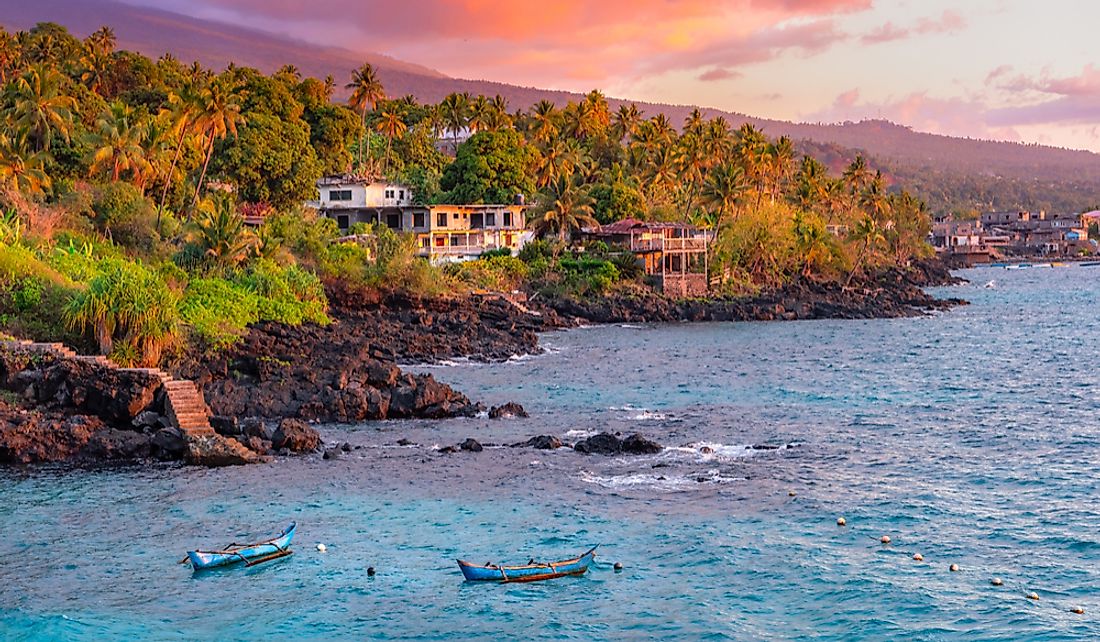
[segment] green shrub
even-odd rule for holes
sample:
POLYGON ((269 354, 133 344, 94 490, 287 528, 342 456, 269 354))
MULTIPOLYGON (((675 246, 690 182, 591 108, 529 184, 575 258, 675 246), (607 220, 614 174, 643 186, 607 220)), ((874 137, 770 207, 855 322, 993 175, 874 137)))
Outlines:
POLYGON ((181 318, 191 326, 193 332, 212 348, 223 348, 233 344, 243 335, 248 325, 259 321, 259 297, 245 288, 222 279, 210 279, 199 278, 191 280, 180 304, 181 318))
POLYGON ((97 262, 98 273, 85 286, 74 294, 65 307, 65 318, 69 328, 83 332, 92 331, 102 354, 112 354, 117 343, 129 344, 131 348, 120 348, 124 353, 140 355, 138 361, 147 365, 154 365, 159 362, 163 350, 176 341, 179 327, 178 296, 170 290, 160 276, 139 263, 115 258, 107 258, 97 262))
POLYGON ((501 291, 509 291, 519 288, 523 283, 530 272, 527 264, 515 257, 498 255, 487 258, 482 257, 476 260, 450 264, 445 269, 446 274, 476 288, 501 291))

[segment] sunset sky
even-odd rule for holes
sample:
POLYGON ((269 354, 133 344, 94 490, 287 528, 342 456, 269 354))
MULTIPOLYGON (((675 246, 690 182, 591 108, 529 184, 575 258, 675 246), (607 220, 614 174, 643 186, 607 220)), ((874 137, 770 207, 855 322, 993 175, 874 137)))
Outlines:
POLYGON ((953 135, 1035 142, 1100 151, 1100 73, 1094 41, 1100 3, 1071 0, 894 0, 590 0, 501 2, 488 0, 126 0, 132 2, 292 36, 321 44, 382 53, 435 68, 451 76, 578 91, 600 88, 612 96, 659 102, 705 105, 764 117, 827 122, 882 117, 922 130, 953 135))

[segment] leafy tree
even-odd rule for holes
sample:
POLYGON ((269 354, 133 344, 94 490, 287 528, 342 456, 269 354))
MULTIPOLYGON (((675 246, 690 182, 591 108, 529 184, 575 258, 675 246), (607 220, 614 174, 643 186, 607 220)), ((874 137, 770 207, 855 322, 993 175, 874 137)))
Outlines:
POLYGON ((238 130, 237 138, 227 141, 220 147, 215 167, 217 174, 231 179, 236 185, 238 196, 245 201, 268 203, 277 208, 288 208, 314 196, 316 181, 321 175, 322 166, 309 142, 309 128, 303 121, 285 121, 264 112, 251 115, 249 122, 238 130))
POLYGON ((529 173, 529 168, 534 161, 535 153, 516 131, 508 130, 497 132, 478 132, 459 148, 455 161, 445 169, 440 186, 448 192, 448 199, 457 203, 510 203, 517 194, 534 194, 534 185, 529 173))

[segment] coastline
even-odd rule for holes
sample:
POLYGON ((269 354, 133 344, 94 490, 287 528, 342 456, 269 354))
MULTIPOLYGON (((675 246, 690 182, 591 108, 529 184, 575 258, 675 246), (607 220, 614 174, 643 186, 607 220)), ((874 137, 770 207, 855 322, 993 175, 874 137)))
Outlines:
POLYGON ((458 358, 492 363, 541 352, 538 333, 586 324, 882 318, 914 316, 967 303, 958 299, 935 299, 921 288, 959 283, 942 264, 930 260, 905 271, 891 269, 849 288, 805 282, 756 297, 676 301, 657 295, 533 301, 528 308, 500 297, 423 298, 401 293, 354 292, 338 287, 329 287, 334 323, 328 326, 257 323, 237 346, 214 354, 195 350, 170 362, 167 369, 178 379, 193 381, 205 399, 219 450, 202 456, 166 418, 164 395, 156 380, 127 371, 120 384, 118 374, 77 360, 53 356, 43 361, 6 347, 0 385, 7 394, 3 415, 10 420, 0 424, 0 462, 12 463, 180 460, 203 465, 227 465, 268 461, 272 456, 323 450, 324 440, 308 423, 351 423, 387 419, 436 419, 478 415, 488 408, 428 374, 409 374, 397 364, 430 364, 458 358), (108 399, 120 398, 119 388, 138 391, 136 402, 125 405, 89 406, 80 390, 96 389, 106 381, 115 387, 90 396, 108 399), (45 379, 59 382, 52 392, 34 384, 45 379))

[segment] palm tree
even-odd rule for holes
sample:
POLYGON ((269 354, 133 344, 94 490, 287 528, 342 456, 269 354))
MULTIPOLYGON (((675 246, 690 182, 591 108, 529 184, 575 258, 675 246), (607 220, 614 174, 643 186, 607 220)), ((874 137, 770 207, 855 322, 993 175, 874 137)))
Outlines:
POLYGON ((64 77, 52 67, 39 64, 31 67, 10 85, 7 92, 16 126, 22 129, 35 143, 35 151, 49 151, 51 143, 56 134, 68 142, 73 126, 73 111, 76 107, 76 101, 63 88, 64 77))
POLYGON ((856 225, 851 234, 852 238, 860 244, 860 248, 851 270, 844 284, 844 288, 848 288, 854 276, 861 268, 870 251, 871 253, 874 247, 883 241, 884 237, 879 228, 874 218, 866 214, 856 225))
POLYGON ((47 152, 32 152, 27 150, 25 139, 15 140, 0 134, 0 190, 12 190, 34 196, 41 195, 52 186, 51 180, 44 167, 48 157, 47 152))
POLYGON ((793 229, 795 240, 795 246, 798 251, 801 264, 800 276, 808 278, 813 267, 831 254, 830 236, 815 216, 799 211, 793 216, 793 229))
POLYGON ((642 120, 642 113, 638 108, 636 104, 632 103, 629 105, 621 104, 615 114, 612 129, 614 138, 619 141, 632 137, 637 130, 639 124, 642 120))
POLYGON ((140 122, 133 109, 120 101, 114 101, 96 120, 95 129, 86 135, 86 141, 91 147, 88 157, 90 175, 109 173, 111 181, 119 181, 123 172, 129 172, 140 186, 144 182, 143 175, 148 165, 143 144, 147 126, 140 122))
POLYGON ((21 50, 16 38, 1 28, 0 29, 0 84, 4 84, 16 74, 22 63, 21 58, 21 50))
POLYGON ((475 132, 484 130, 489 122, 491 112, 493 108, 491 103, 482 95, 478 95, 469 105, 469 118, 468 125, 471 132, 475 132))
MULTIPOLYGON (((348 100, 351 107, 360 111, 362 124, 365 130, 365 118, 368 104, 372 110, 376 108, 377 104, 386 98, 384 88, 370 63, 365 63, 352 73, 352 79, 344 88, 353 90, 348 100)), ((363 160, 362 155, 364 144, 360 140, 359 151, 359 164, 362 165, 363 160)))
POLYGON ((583 228, 599 225, 593 214, 594 199, 576 186, 570 180, 559 179, 555 193, 544 194, 540 201, 545 203, 537 208, 537 214, 528 223, 537 234, 544 236, 552 232, 557 234, 560 241, 564 243, 574 231, 583 228))
POLYGON ((193 241, 203 250, 205 255, 219 268, 230 268, 238 265, 247 259, 252 252, 256 241, 255 237, 246 226, 243 216, 237 211, 232 195, 220 192, 202 202, 198 215, 191 226, 193 241))
POLYGON ((206 151, 201 173, 198 180, 192 204, 192 210, 197 203, 213 151, 215 141, 237 134, 237 125, 246 121, 241 113, 240 97, 226 76, 221 76, 206 85, 201 91, 199 97, 200 110, 196 119, 196 125, 201 135, 206 138, 206 151))
POLYGON ((743 171, 739 165, 729 162, 712 169, 707 175, 702 191, 703 201, 717 216, 719 224, 735 211, 737 206, 748 187, 743 171))
POLYGON ((395 138, 402 138, 407 129, 407 125, 395 111, 389 110, 383 112, 378 120, 375 124, 375 129, 387 139, 386 160, 386 165, 388 170, 391 157, 392 143, 395 138))
POLYGON ((158 205, 156 227, 159 234, 162 214, 169 190, 187 137, 192 134, 198 117, 201 112, 199 81, 192 77, 185 80, 178 91, 169 95, 169 103, 170 107, 162 112, 169 121, 169 130, 176 135, 176 145, 171 164, 166 176, 160 199, 158 205))
POLYGON ((540 154, 537 162, 536 173, 536 182, 539 187, 547 187, 559 178, 571 175, 581 160, 581 152, 575 141, 554 138, 540 154))
POLYGON ((683 128, 684 134, 693 134, 697 136, 701 135, 703 131, 705 120, 702 113, 698 108, 694 108, 685 119, 683 128))
POLYGON ((443 99, 440 105, 441 113, 443 120, 452 133, 455 151, 457 154, 458 142, 458 133, 468 125, 469 109, 469 93, 451 93, 443 99))
POLYGON ((533 138, 535 142, 546 143, 557 136, 559 130, 558 123, 560 114, 555 108, 555 104, 545 99, 537 102, 531 109, 531 116, 534 122, 534 127, 533 138))

